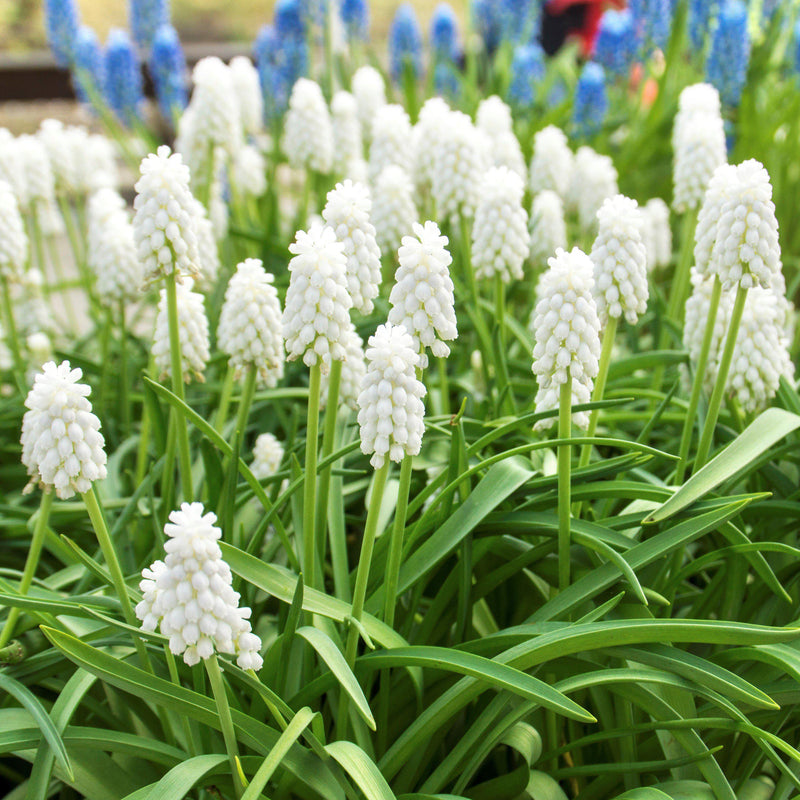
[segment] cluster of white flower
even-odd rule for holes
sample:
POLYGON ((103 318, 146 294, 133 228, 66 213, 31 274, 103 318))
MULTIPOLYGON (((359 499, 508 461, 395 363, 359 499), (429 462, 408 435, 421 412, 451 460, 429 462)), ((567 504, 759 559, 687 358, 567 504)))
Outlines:
MULTIPOLYGON (((255 145, 245 144, 234 156, 232 168, 233 180, 237 191, 256 197, 261 197, 267 189, 266 172, 267 168, 263 154, 255 145)), ((218 237, 222 238, 218 232, 218 237)))
POLYGON ((18 186, 18 201, 22 209, 31 213, 35 213, 42 223, 49 210, 55 206, 55 187, 54 176, 50 160, 44 146, 38 137, 29 135, 21 135, 16 139, 14 149, 16 158, 21 165, 24 182, 18 186))
POLYGON ((733 165, 724 163, 716 168, 708 183, 699 212, 694 236, 695 240, 694 254, 696 270, 705 274, 710 270, 711 259, 717 235, 718 222, 722 212, 722 206, 736 186, 736 171, 733 165))
POLYGON ((282 321, 283 332, 289 361, 301 357, 309 368, 320 361, 322 373, 329 371, 331 360, 343 360, 346 355, 343 342, 345 333, 350 323, 349 310, 352 306, 352 300, 347 290, 347 262, 344 252, 344 245, 337 240, 334 231, 324 225, 314 225, 308 232, 298 231, 295 242, 288 248, 294 256, 289 263, 290 278, 282 321))
POLYGON ((170 651, 176 655, 182 654, 186 665, 194 665, 218 652, 236 655, 238 666, 246 670, 259 670, 264 662, 260 656, 261 640, 251 631, 249 607, 239 607, 240 595, 232 589, 232 572, 222 556, 218 541, 221 537, 221 530, 215 526, 216 514, 205 512, 201 503, 183 503, 180 510, 171 512, 164 530, 168 538, 164 545, 166 556, 164 561, 158 560, 142 571, 143 580, 139 584, 143 597, 136 607, 136 613, 145 631, 159 631, 169 638, 170 651))
POLYGON ((370 183, 374 184, 380 173, 386 166, 398 165, 409 173, 413 165, 412 132, 409 116, 402 106, 395 104, 381 106, 376 110, 372 121, 371 140, 369 151, 368 174, 370 183))
POLYGON ((596 153, 593 149, 587 146, 581 146, 575 155, 568 195, 570 206, 577 210, 581 227, 585 232, 596 231, 597 213, 605 199, 618 194, 618 174, 610 157, 596 153))
POLYGON ((69 361, 65 361, 58 365, 51 361, 44 364, 37 376, 24 404, 28 410, 23 417, 21 437, 22 461, 31 477, 31 485, 38 484, 47 490, 53 488, 60 499, 69 499, 77 492, 82 494, 89 491, 93 482, 106 477, 106 457, 99 419, 94 414, 88 398, 91 391, 89 386, 79 383, 83 373, 79 368, 71 369, 69 361))
POLYGON ((510 107, 495 94, 482 100, 479 105, 476 114, 476 127, 487 135, 491 143, 491 155, 494 167, 505 166, 520 176, 524 183, 527 179, 527 170, 524 158, 518 139, 514 133, 510 107))
POLYGON ((533 153, 530 165, 529 178, 529 186, 532 196, 546 190, 553 191, 563 199, 567 196, 572 178, 574 156, 569 147, 567 137, 561 129, 551 124, 536 133, 533 139, 533 153))
POLYGON ((50 305, 45 299, 43 290, 44 284, 44 277, 38 268, 30 268, 23 273, 17 283, 11 285, 11 294, 18 331, 21 336, 27 336, 40 332, 53 332, 57 330, 50 305))
POLYGON ((4 180, 0 180, 0 275, 5 280, 12 281, 20 279, 26 267, 28 256, 28 240, 16 198, 11 186, 4 180))
POLYGON ((359 118, 364 136, 371 137, 373 118, 378 109, 386 104, 385 84, 381 72, 369 65, 365 65, 358 68, 353 75, 351 87, 357 104, 359 118))
POLYGON ((277 291, 273 285, 274 276, 265 272, 261 260, 249 258, 239 264, 227 287, 220 315, 217 337, 220 349, 229 356, 229 363, 236 377, 244 370, 251 366, 255 368, 262 383, 273 388, 283 376, 284 352, 281 325, 281 309, 277 291))
POLYGON ((253 461, 251 465, 251 471, 258 481, 271 477, 278 472, 284 456, 284 447, 274 434, 267 432, 259 435, 254 443, 253 454, 253 461))
POLYGON ((529 235, 527 225, 527 214, 522 204, 524 192, 523 179, 506 166, 489 168, 480 187, 480 199, 476 208, 472 234, 472 258, 476 277, 490 279, 498 274, 504 283, 522 279, 523 275, 522 266, 529 253, 529 235))
MULTIPOLYGON (((338 402, 353 410, 357 410, 357 400, 366 371, 363 341, 356 331, 355 326, 351 323, 348 327, 342 339, 345 355, 342 365, 338 402)), ((320 402, 322 407, 326 407, 328 400, 329 378, 328 374, 322 374, 320 388, 320 402)))
POLYGON ((412 338, 403 326, 389 323, 380 326, 369 340, 366 352, 367 368, 358 399, 358 422, 360 427, 361 449, 364 454, 372 454, 370 462, 376 470, 384 465, 386 457, 395 462, 401 461, 406 454, 415 455, 419 453, 424 432, 424 406, 422 399, 426 393, 425 385, 417 379, 415 373, 419 360, 412 338))
POLYGON ((383 255, 395 254, 404 236, 410 234, 413 224, 418 220, 418 213, 414 202, 412 182, 406 171, 396 165, 390 165, 382 170, 376 182, 373 197, 372 220, 376 230, 376 240, 383 255))
POLYGON ((234 78, 233 70, 217 57, 209 56, 199 60, 193 69, 192 78, 194 86, 191 102, 193 113, 195 145, 204 155, 202 163, 211 156, 217 147, 221 148, 229 155, 234 154, 243 143, 243 129, 237 84, 243 82, 234 78))
POLYGON ((263 99, 258 72, 251 60, 244 56, 236 56, 229 62, 229 72, 231 81, 236 97, 242 128, 245 136, 251 136, 257 134, 263 130, 263 99))
MULTIPOLYGON (((549 268, 540 278, 533 326, 535 335, 532 369, 538 380, 538 390, 535 401, 536 412, 558 409, 561 386, 570 381, 572 405, 587 403, 591 397, 594 378, 598 375, 600 350, 600 323, 593 294, 593 266, 589 257, 577 248, 569 252, 559 249, 549 261, 549 268)), ((572 415, 576 426, 587 429, 590 416, 585 412, 577 412, 572 415)), ((553 417, 536 422, 536 430, 546 429, 554 423, 553 417)))
POLYGON ((642 226, 642 239, 645 244, 647 256, 647 270, 651 271, 658 267, 665 267, 670 263, 672 256, 672 235, 669 218, 669 207, 661 198, 652 198, 641 208, 642 226))
POLYGON ((418 120, 413 129, 413 143, 414 165, 413 177, 417 191, 421 193, 429 191, 432 184, 434 168, 434 157, 436 145, 440 138, 444 135, 450 108, 445 100, 440 97, 432 97, 427 99, 420 110, 418 120))
POLYGON ((368 315, 373 310, 373 299, 378 296, 381 277, 380 252, 376 239, 376 231, 370 219, 371 203, 369 189, 363 184, 346 179, 327 194, 327 200, 322 216, 343 245, 346 259, 347 287, 355 309, 361 314, 368 315))
POLYGON ((391 305, 388 320, 392 325, 401 326, 411 335, 415 351, 420 355, 420 366, 424 368, 429 364, 425 348, 430 348, 434 356, 442 358, 450 354, 450 350, 446 342, 456 339, 458 334, 454 306, 454 285, 449 272, 452 257, 446 248, 449 239, 443 236, 435 222, 428 221, 423 225, 414 222, 413 229, 414 236, 404 236, 399 252, 399 265, 389 299, 391 305))
POLYGON ((530 255, 534 265, 538 266, 554 255, 557 249, 567 247, 567 233, 562 200, 558 194, 551 190, 544 190, 535 195, 533 200, 529 224, 530 242, 530 255))
POLYGON ((199 285, 205 290, 213 287, 216 282, 221 266, 213 222, 209 217, 204 206, 198 199, 193 203, 194 216, 193 223, 197 242, 198 260, 197 264, 198 272, 196 279, 199 285))
POLYGON ((642 220, 637 202, 620 194, 605 200, 598 213, 599 230, 590 255, 594 268, 595 283, 593 289, 599 316, 603 324, 609 317, 618 318, 624 315, 629 324, 635 324, 639 316, 645 312, 649 294, 646 263, 647 257, 646 249, 641 237, 642 220))
POLYGON ((356 175, 363 167, 363 149, 361 124, 359 120, 357 103, 353 95, 347 91, 339 90, 334 95, 331 102, 331 109, 333 140, 333 169, 338 174, 356 179, 356 175))
POLYGON ((295 83, 290 96, 289 107, 285 119, 282 143, 282 149, 287 156, 292 167, 299 169, 308 169, 323 173, 329 173, 333 165, 333 129, 330 114, 320 86, 312 80, 302 77, 295 83))

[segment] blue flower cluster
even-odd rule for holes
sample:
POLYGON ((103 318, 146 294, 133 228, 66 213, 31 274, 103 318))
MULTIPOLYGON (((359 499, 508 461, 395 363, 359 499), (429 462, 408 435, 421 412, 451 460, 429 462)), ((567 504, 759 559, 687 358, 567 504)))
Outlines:
POLYGON ((573 109, 573 125, 577 136, 589 137, 600 131, 608 110, 608 103, 604 70, 599 64, 590 61, 585 64, 577 83, 573 109))
POLYGON ((159 108, 165 119, 175 121, 177 116, 188 104, 187 79, 187 66, 183 50, 176 30, 169 23, 159 27, 153 39, 149 63, 149 67, 159 108))
POLYGON ((474 28, 482 38, 486 52, 491 55, 495 52, 499 45, 502 33, 499 9, 496 0, 474 0, 471 6, 471 11, 474 28))
POLYGON ((800 74, 800 20, 799 18, 794 28, 794 53, 795 69, 799 76, 800 74))
POLYGON ((537 41, 539 37, 541 18, 541 0, 497 0, 501 33, 503 40, 516 44, 525 44, 537 41))
POLYGON ((713 34, 710 51, 706 67, 706 79, 718 89, 721 101, 728 106, 738 106, 746 80, 750 54, 750 41, 748 29, 748 14, 746 4, 740 0, 726 0, 720 11, 716 29, 713 34))
POLYGON ((72 81, 78 99, 82 102, 91 105, 93 97, 98 99, 103 97, 105 90, 105 68, 103 52, 97 37, 93 30, 87 26, 81 26, 75 39, 72 81))
POLYGON ((520 45, 515 48, 511 66, 511 77, 508 92, 508 99, 511 105, 517 108, 526 108, 532 105, 536 96, 537 87, 544 77, 545 71, 544 51, 539 44, 520 45))
POLYGON ((628 5, 634 20, 635 35, 638 43, 649 51, 655 48, 664 50, 669 40, 673 10, 672 0, 631 0, 628 5))
POLYGON ((70 67, 73 61, 75 46, 80 27, 80 16, 74 0, 45 0, 44 7, 46 32, 48 42, 55 60, 58 66, 64 68, 70 67))
POLYGON ((688 19, 688 26, 691 45, 694 51, 701 51, 704 47, 707 37, 718 12, 718 3, 714 0, 689 0, 688 19))
POLYGON ((130 126, 138 119, 143 98, 143 83, 140 63, 134 46, 127 32, 120 29, 112 29, 109 34, 105 50, 106 102, 123 124, 130 126))
POLYGON ((131 33, 142 58, 148 58, 152 48, 156 31, 162 26, 170 23, 170 9, 169 0, 129 0, 129 17, 131 33))
POLYGON ((594 59, 611 74, 621 76, 627 75, 639 48, 634 21, 634 17, 630 9, 619 11, 610 8, 603 15, 601 19, 595 46, 594 59))
POLYGON ((339 7, 340 15, 348 41, 359 40, 366 40, 368 37, 369 23, 369 8, 366 0, 342 0, 339 7))
POLYGON ((433 70, 434 88, 436 93, 452 100, 458 97, 460 90, 460 83, 457 66, 461 53, 461 45, 456 14, 450 5, 446 2, 440 2, 435 9, 431 19, 429 37, 433 70))
POLYGON ((389 60, 391 76, 395 81, 399 81, 405 69, 409 66, 417 79, 422 73, 422 38, 418 21, 414 10, 410 3, 406 2, 398 7, 389 30, 389 60))

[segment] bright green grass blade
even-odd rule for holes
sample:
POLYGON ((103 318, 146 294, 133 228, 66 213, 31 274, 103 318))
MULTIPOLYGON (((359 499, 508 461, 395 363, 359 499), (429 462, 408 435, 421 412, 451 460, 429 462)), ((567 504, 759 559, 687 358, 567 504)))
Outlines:
POLYGON ((390 787, 376 765, 364 752, 361 748, 349 741, 338 741, 330 744, 325 747, 326 752, 343 767, 363 793, 368 800, 395 800, 395 796, 390 787))

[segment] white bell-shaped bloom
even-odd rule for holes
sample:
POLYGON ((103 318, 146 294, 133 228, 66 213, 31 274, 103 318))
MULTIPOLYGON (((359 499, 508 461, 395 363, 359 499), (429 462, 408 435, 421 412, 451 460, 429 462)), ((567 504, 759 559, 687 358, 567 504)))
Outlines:
POLYGON ((569 192, 569 200, 571 207, 577 210, 581 227, 584 232, 596 232, 597 213, 605 199, 618 194, 618 173, 611 160, 608 156, 598 154, 589 146, 581 146, 575 155, 569 192))
POLYGON ((347 91, 339 90, 334 95, 331 102, 331 112, 333 136, 333 168, 336 173, 343 176, 352 177, 352 171, 364 156, 361 124, 358 114, 358 106, 354 96, 347 91))
POLYGON ((251 471, 258 481, 263 480, 274 475, 279 471, 284 455, 284 447, 274 434, 267 432, 259 435, 254 444, 251 471))
POLYGON ((360 123, 365 136, 371 136, 373 118, 378 109, 386 104, 385 82, 379 71, 370 65, 365 65, 358 68, 355 72, 352 79, 352 92, 357 104, 360 123))
POLYGON ((535 195, 544 190, 555 191, 563 200, 567 195, 572 179, 574 157, 565 134, 561 129, 552 124, 535 133, 533 140, 533 152, 529 173, 529 186, 531 193, 535 195))
POLYGON ((667 266, 670 262, 672 257, 672 234, 669 217, 669 207, 661 198, 651 198, 641 209, 643 223, 642 235, 647 255, 647 267, 648 271, 667 266))
POLYGON ((368 173, 370 181, 373 185, 382 170, 389 165, 395 164, 408 171, 412 170, 413 162, 412 131, 409 117, 402 105, 390 104, 378 108, 373 118, 369 151, 368 173))
POLYGON ((527 179, 527 169, 519 142, 513 131, 513 124, 510 107, 497 96, 493 95, 480 102, 476 114, 476 127, 487 135, 491 143, 491 155, 493 166, 505 166, 519 175, 524 183, 527 179))
MULTIPOLYGON (((366 367, 363 341, 351 323, 344 336, 343 341, 346 356, 342 364, 338 401, 340 405, 344 405, 353 410, 357 410, 357 400, 366 371, 366 367)), ((322 407, 326 407, 328 402, 329 375, 323 373, 321 377, 320 390, 320 401, 322 407)))
POLYGON ((418 219, 418 213, 414 202, 413 187, 410 177, 404 169, 396 165, 390 165, 382 170, 376 182, 373 195, 372 220, 376 230, 376 237, 381 253, 385 256, 396 253, 404 236, 409 235, 413 226, 418 219))
POLYGON ((331 171, 333 164, 333 129, 330 114, 320 86, 312 80, 305 78, 300 78, 293 87, 285 120, 282 142, 282 148, 288 159, 291 166, 297 169, 308 169, 327 174, 331 171))
POLYGON ((4 280, 11 281, 19 280, 25 270, 28 258, 28 239, 15 195, 10 185, 5 180, 0 180, 0 275, 4 280))
POLYGON ((229 73, 238 104, 240 119, 245 136, 251 136, 263 130, 263 99, 258 72, 251 60, 245 56, 236 56, 229 62, 229 73))
POLYGON ((553 190, 544 190, 536 195, 533 200, 529 224, 530 242, 530 256, 534 265, 541 265, 554 255, 557 249, 565 249, 567 245, 567 233, 562 198, 553 190))

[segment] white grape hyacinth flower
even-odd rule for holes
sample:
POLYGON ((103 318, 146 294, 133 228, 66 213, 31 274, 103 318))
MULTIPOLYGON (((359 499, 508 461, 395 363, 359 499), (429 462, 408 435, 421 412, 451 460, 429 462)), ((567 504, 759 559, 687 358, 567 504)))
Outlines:
POLYGON ((544 190, 554 191, 563 199, 567 196, 572 178, 574 157, 568 143, 567 137, 561 129, 552 124, 535 133, 533 140, 533 152, 529 172, 529 186, 532 196, 544 190))
POLYGON ((368 137, 371 135, 373 118, 378 109, 386 104, 385 82, 379 71, 370 65, 365 65, 358 68, 355 72, 352 79, 352 92, 357 104, 359 118, 364 135, 368 137))
POLYGON ((327 224, 334 232, 338 241, 343 244, 346 261, 347 285, 354 309, 365 316, 373 311, 373 300, 378 296, 381 279, 380 251, 376 239, 376 229, 370 220, 371 202, 368 186, 346 179, 330 191, 322 215, 327 224))
MULTIPOLYGON (((513 123, 510 107, 497 96, 493 95, 481 101, 476 112, 476 127, 487 135, 491 143, 491 156, 494 167, 506 166, 521 177, 524 183, 527 179, 527 169, 519 142, 513 131, 513 123)), ((430 146, 423 142, 423 147, 430 146)))
POLYGON ((771 288, 775 274, 781 270, 781 255, 775 206, 772 200, 772 187, 768 173, 760 162, 752 159, 735 166, 735 185, 722 203, 711 260, 711 270, 719 276, 724 291, 739 285, 745 290, 758 285, 765 289, 771 288))
MULTIPOLYGON (((246 144, 238 150, 234 156, 232 168, 233 180, 237 189, 247 195, 257 198, 263 196, 267 189, 266 164, 263 154, 257 147, 251 144, 246 144)), ((225 226, 227 230, 227 220, 225 226)))
POLYGON ((258 71, 251 60, 245 56, 235 56, 230 62, 228 67, 231 80, 238 104, 241 125, 245 136, 250 136, 260 133, 263 129, 263 99, 258 71))
POLYGON ((369 181, 373 185, 382 170, 387 166, 395 164, 410 172, 413 165, 412 131, 410 119, 404 108, 397 104, 384 105, 376 111, 372 122, 371 141, 369 149, 368 170, 369 181))
POLYGON ((296 169, 307 169, 326 174, 331 171, 333 164, 333 129, 330 114, 319 84, 307 78, 300 78, 293 87, 285 120, 282 142, 282 148, 288 159, 291 166, 296 169))
POLYGON ((194 276, 198 274, 199 257, 195 221, 195 200, 189 188, 190 174, 179 153, 172 153, 165 144, 158 148, 157 153, 146 156, 141 163, 141 176, 135 185, 137 194, 134 200, 135 215, 133 222, 138 255, 144 266, 146 280, 152 281, 164 275, 194 276))
POLYGON ((106 478, 106 457, 99 419, 93 412, 88 397, 91 391, 90 387, 79 382, 83 372, 78 368, 72 369, 68 360, 58 364, 49 360, 35 377, 33 386, 24 403, 28 410, 23 417, 21 437, 22 461, 32 479, 26 492, 36 484, 48 491, 53 488, 58 498, 69 499, 76 493, 84 494, 90 490, 93 482, 106 478))
POLYGON ((214 223, 209 217, 204 206, 199 200, 195 200, 194 207, 194 229, 197 241, 198 259, 197 265, 198 271, 196 278, 199 287, 208 290, 214 286, 221 268, 214 223))
POLYGON ((416 190, 421 193, 430 191, 433 176, 434 164, 434 155, 436 144, 444 134, 450 109, 446 101, 440 97, 432 97, 427 99, 420 110, 417 122, 414 126, 412 134, 413 168, 412 172, 416 190))
MULTIPOLYGON (((558 409, 561 386, 570 381, 571 405, 588 403, 591 397, 594 379, 599 372, 600 340, 600 322, 593 294, 593 266, 590 258, 577 247, 569 252, 559 249, 549 261, 549 268, 540 278, 538 290, 539 297, 533 322, 535 341, 532 370, 537 377, 539 387, 535 401, 536 413, 558 409)), ((585 430, 589 423, 589 413, 576 412, 571 416, 576 426, 585 430)), ((552 417, 536 422, 535 430, 547 429, 555 423, 552 417)))
MULTIPOLYGON (((343 338, 343 342, 346 355, 342 365, 338 402, 354 411, 357 411, 357 400, 366 371, 366 367, 363 341, 351 323, 343 338)), ((328 402, 329 376, 324 374, 321 376, 320 391, 320 407, 326 407, 328 402)))
MULTIPOLYGON (((179 338, 181 353, 181 368, 183 381, 189 383, 193 377, 200 382, 204 382, 203 374, 210 356, 209 349, 209 327, 202 294, 192 291, 193 283, 192 279, 187 279, 182 283, 176 284, 179 338)), ((167 296, 165 289, 161 289, 152 348, 155 366, 162 379, 172 374, 167 296)))
POLYGON ((587 146, 581 146, 575 155, 569 192, 569 200, 571 207, 577 210, 581 227, 584 232, 595 232, 597 223, 597 213, 605 199, 618 194, 618 174, 610 157, 599 154, 587 146))
POLYGON ((47 152, 38 137, 30 135, 21 135, 16 140, 16 156, 23 165, 23 172, 25 177, 24 194, 18 198, 21 207, 26 211, 37 214, 40 219, 44 216, 45 210, 55 205, 55 186, 53 170, 47 152))
POLYGON ((277 291, 273 284, 274 276, 265 271, 259 259, 249 258, 239 264, 227 287, 221 312, 217 334, 219 348, 229 356, 229 365, 234 371, 234 377, 239 377, 243 371, 251 367, 255 369, 262 384, 272 389, 283 376, 284 362, 284 350, 281 323, 281 309, 277 291))
POLYGON ((259 435, 254 444, 251 470, 255 478, 260 481, 275 475, 279 471, 284 455, 284 447, 274 434, 267 432, 259 435))
POLYGON ((661 198, 651 198, 641 209, 643 223, 642 236, 647 255, 647 265, 648 271, 665 267, 670 263, 672 256, 672 234, 669 217, 669 207, 661 198))
POLYGON ((10 185, 5 180, 0 180, 0 276, 7 281, 16 281, 21 279, 25 270, 28 258, 28 239, 15 195, 10 185))
POLYGON ((192 666, 218 652, 236 656, 238 666, 245 670, 259 670, 264 662, 260 655, 261 639, 252 632, 250 621, 251 608, 239 606, 240 594, 232 589, 232 575, 229 565, 224 561, 218 541, 222 532, 215 524, 218 518, 211 512, 206 513, 201 503, 182 503, 180 510, 171 512, 164 530, 167 537, 164 547, 166 555, 164 561, 158 560, 142 571, 142 580, 139 584, 143 597, 134 610, 145 631, 159 630, 169 641, 170 651, 175 655, 183 655, 185 664, 192 666))
POLYGON ((377 180, 373 194, 372 221, 376 230, 376 239, 383 256, 396 255, 404 236, 409 235, 418 218, 418 214, 414 200, 414 188, 410 177, 404 169, 396 165, 390 165, 382 170, 377 180))
POLYGON ((737 181, 736 168, 724 162, 715 170, 709 182, 700 207, 694 234, 695 242, 694 252, 695 268, 704 275, 710 271, 712 253, 717 236, 718 223, 722 213, 723 204, 735 189, 737 181))
POLYGON ((562 198, 553 190, 543 190, 536 195, 533 200, 529 223, 530 243, 530 257, 534 265, 545 264, 549 258, 553 256, 558 248, 567 249, 567 233, 562 198))
POLYGON ((591 251, 590 257, 594 266, 594 294, 600 319, 603 324, 611 317, 618 319, 623 316, 629 324, 635 324, 639 316, 645 313, 649 294, 646 263, 647 259, 646 249, 641 237, 642 219, 637 202, 621 194, 605 200, 598 213, 599 230, 591 251))
POLYGON ((369 338, 366 352, 367 369, 358 398, 358 422, 360 427, 361 449, 364 454, 371 455, 370 463, 376 469, 383 467, 387 458, 398 463, 407 455, 415 455, 419 453, 424 432, 424 405, 422 399, 426 393, 426 387, 415 375, 419 360, 412 337, 403 326, 386 322, 369 338))
POLYGON ((523 206, 524 185, 521 177, 507 167, 493 167, 487 171, 480 188, 480 199, 477 206, 472 231, 472 259, 476 277, 480 279, 492 279, 497 274, 505 284, 523 277, 523 264, 529 253, 529 236, 527 224, 527 214, 523 206))
POLYGON ((450 350, 447 342, 457 339, 458 334, 454 303, 454 285, 448 269, 453 260, 447 249, 448 239, 442 235, 436 223, 428 220, 424 225, 417 223, 413 225, 413 236, 404 237, 398 254, 399 262, 389 300, 391 307, 387 320, 393 325, 402 326, 411 335, 415 351, 420 355, 420 368, 428 367, 427 347, 438 358, 448 357, 450 350))
POLYGON ((288 247, 293 256, 289 264, 290 281, 286 296, 282 324, 288 360, 302 358, 306 366, 311 367, 319 363, 323 374, 329 371, 332 360, 343 360, 346 356, 344 345, 344 335, 350 323, 349 311, 352 306, 352 299, 347 290, 347 261, 342 243, 337 241, 334 230, 317 223, 308 232, 297 231, 295 242, 288 247))
POLYGON ((338 174, 350 177, 355 165, 362 161, 364 156, 362 130, 358 114, 357 102, 351 93, 340 89, 334 95, 331 102, 331 112, 333 136, 333 169, 338 174))
POLYGON ((216 56, 208 56, 199 60, 192 71, 193 88, 191 103, 194 113, 196 144, 204 153, 204 162, 215 148, 221 147, 230 157, 243 145, 244 137, 238 90, 232 69, 216 56))

